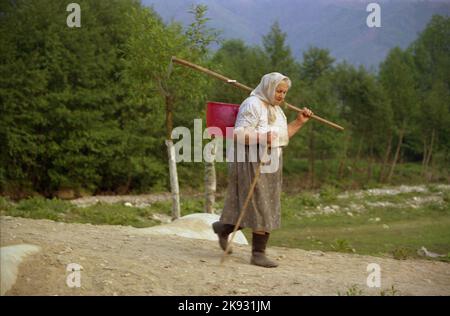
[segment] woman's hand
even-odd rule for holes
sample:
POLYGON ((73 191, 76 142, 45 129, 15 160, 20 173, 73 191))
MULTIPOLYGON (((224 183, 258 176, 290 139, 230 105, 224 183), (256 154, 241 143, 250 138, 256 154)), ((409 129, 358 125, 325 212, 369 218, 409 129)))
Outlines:
POLYGON ((298 112, 296 120, 300 123, 303 124, 307 122, 313 114, 313 112, 309 109, 305 107, 304 107, 301 112, 298 112))
POLYGON ((257 143, 270 146, 274 143, 275 143, 278 137, 278 134, 274 131, 270 131, 266 133, 259 133, 253 130, 235 130, 234 133, 234 141, 237 141, 239 143, 249 145, 253 145, 257 143))
POLYGON ((274 131, 270 131, 266 133, 259 134, 259 141, 260 145, 262 143, 263 145, 266 141, 269 146, 275 142, 278 137, 278 134, 274 131))

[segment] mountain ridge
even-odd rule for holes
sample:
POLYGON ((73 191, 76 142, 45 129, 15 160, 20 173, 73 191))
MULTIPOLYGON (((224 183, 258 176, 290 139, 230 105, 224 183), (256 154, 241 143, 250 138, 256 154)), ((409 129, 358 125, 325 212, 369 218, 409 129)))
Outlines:
POLYGON ((398 46, 404 49, 412 43, 430 20, 433 14, 450 15, 450 1, 446 0, 423 1, 391 0, 376 1, 381 6, 381 28, 369 28, 366 24, 366 18, 371 13, 366 11, 367 4, 375 1, 358 0, 342 0, 338 1, 324 0, 313 1, 309 0, 280 0, 276 2, 264 0, 230 0, 226 1, 212 0, 192 0, 188 1, 180 0, 142 0, 143 5, 153 8, 167 22, 174 20, 186 25, 193 22, 192 14, 187 13, 193 4, 204 4, 208 6, 207 14, 209 27, 222 31, 221 39, 228 39, 235 38, 242 39, 247 45, 262 45, 262 36, 268 33, 272 24, 277 20, 283 32, 287 33, 287 42, 291 48, 294 56, 299 60, 304 52, 311 46, 330 49, 331 54, 338 61, 344 60, 356 66, 377 67, 391 48, 398 46))

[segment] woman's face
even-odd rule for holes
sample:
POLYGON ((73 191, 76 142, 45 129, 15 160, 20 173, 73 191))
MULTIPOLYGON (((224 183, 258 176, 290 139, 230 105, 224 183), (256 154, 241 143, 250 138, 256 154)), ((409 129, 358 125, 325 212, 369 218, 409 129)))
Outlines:
POLYGON ((275 90, 275 105, 279 105, 283 103, 286 95, 289 88, 288 84, 286 82, 282 81, 277 87, 275 90))

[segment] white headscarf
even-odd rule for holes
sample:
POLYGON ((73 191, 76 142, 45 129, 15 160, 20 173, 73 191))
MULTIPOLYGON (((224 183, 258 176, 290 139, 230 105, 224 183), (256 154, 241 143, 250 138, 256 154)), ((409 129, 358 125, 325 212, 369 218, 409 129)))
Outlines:
POLYGON ((277 87, 283 80, 287 82, 289 89, 291 86, 291 80, 287 77, 277 72, 273 72, 263 76, 258 86, 251 92, 250 96, 256 96, 263 101, 264 101, 270 105, 268 108, 269 110, 269 123, 273 123, 275 121, 276 117, 274 106, 275 106, 275 92, 277 87))

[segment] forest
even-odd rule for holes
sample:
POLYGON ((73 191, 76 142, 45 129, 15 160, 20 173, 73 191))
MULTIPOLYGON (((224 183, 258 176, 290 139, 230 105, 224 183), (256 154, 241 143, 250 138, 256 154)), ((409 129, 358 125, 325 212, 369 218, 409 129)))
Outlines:
MULTIPOLYGON (((297 107, 307 106, 320 116, 345 127, 345 132, 340 132, 316 122, 309 122, 291 141, 285 152, 284 171, 286 188, 315 189, 325 186, 354 189, 381 184, 448 183, 450 155, 450 20, 448 16, 434 15, 425 28, 406 49, 392 48, 376 71, 354 66, 349 62, 337 62, 327 49, 311 46, 298 61, 286 43, 286 34, 275 21, 269 33, 263 36, 261 46, 248 45, 239 39, 219 40, 220 31, 208 27, 208 8, 202 5, 191 7, 192 23, 186 27, 176 22, 165 23, 156 12, 134 0, 106 1, 78 0, 82 10, 81 27, 67 27, 66 3, 58 0, 2 1, 0 8, 0 30, 2 41, 0 48, 0 194, 16 198, 37 194, 47 197, 61 196, 62 192, 71 192, 73 197, 96 194, 115 194, 170 191, 166 140, 177 125, 194 129, 194 119, 204 119, 207 100, 240 104, 247 97, 246 93, 200 73, 170 63, 171 57, 176 56, 206 67, 254 88, 263 74, 275 71, 288 75, 293 83, 286 100, 297 107), (214 52, 210 47, 214 42, 220 46, 214 52)), ((203 191, 205 163, 179 163, 178 170, 181 190, 203 191)), ((218 187, 226 187, 226 162, 216 163, 218 187)), ((288 120, 294 120, 296 113, 285 109, 288 120)))

